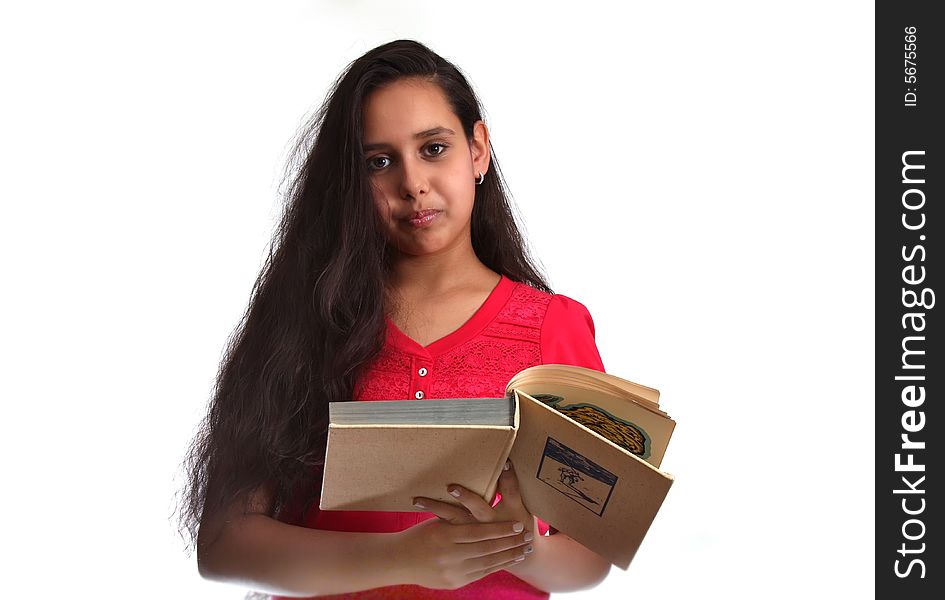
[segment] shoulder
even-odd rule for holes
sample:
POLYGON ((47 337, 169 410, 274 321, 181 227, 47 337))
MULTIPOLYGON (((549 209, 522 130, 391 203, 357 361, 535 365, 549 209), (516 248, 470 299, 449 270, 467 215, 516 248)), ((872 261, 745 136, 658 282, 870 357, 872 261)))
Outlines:
POLYGON ((541 329, 541 340, 544 353, 547 359, 558 353, 551 348, 561 348, 571 346, 580 346, 595 345, 596 334, 594 321, 587 307, 580 302, 568 296, 561 294, 555 294, 550 298, 541 329))
POLYGON ((585 367, 603 371, 604 369, 595 340, 596 335, 594 322, 589 310, 584 304, 564 294, 554 294, 549 297, 546 313, 541 326, 540 344, 543 364, 567 364, 585 367))
POLYGON ((587 325, 593 335, 594 329, 593 320, 587 307, 580 302, 568 296, 561 294, 555 294, 550 299, 545 319, 547 325, 551 326, 572 324, 581 325, 587 325))
POLYGON ((553 294, 542 291, 523 283, 514 283, 514 288, 510 290, 508 300, 494 322, 495 332, 501 331, 500 337, 521 337, 538 343, 538 364, 569 364, 603 371, 604 369, 595 341, 595 325, 588 309, 584 304, 564 294, 553 294))
POLYGON ((589 311, 585 305, 567 295, 550 293, 535 288, 525 283, 515 282, 505 312, 509 315, 514 315, 544 328, 545 325, 558 326, 570 323, 590 325, 593 333, 593 323, 589 311))
POLYGON ((521 282, 515 282, 503 278, 508 284, 506 300, 497 319, 502 322, 511 323, 522 327, 539 328, 544 320, 549 304, 553 300, 553 295, 521 282))

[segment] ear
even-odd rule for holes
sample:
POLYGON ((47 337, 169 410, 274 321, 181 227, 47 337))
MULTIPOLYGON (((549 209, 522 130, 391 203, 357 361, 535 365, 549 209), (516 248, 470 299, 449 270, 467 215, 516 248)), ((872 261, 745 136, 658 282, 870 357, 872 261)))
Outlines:
POLYGON ((488 128, 484 122, 480 120, 474 124, 473 133, 473 138, 469 141, 473 170, 473 176, 477 178, 480 171, 484 174, 488 172, 491 159, 488 128))

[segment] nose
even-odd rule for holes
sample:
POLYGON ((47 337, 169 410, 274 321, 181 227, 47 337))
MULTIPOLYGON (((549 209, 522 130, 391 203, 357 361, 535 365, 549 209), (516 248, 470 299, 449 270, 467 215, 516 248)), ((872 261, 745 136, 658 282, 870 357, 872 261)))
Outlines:
POLYGON ((401 178, 401 198, 405 200, 416 200, 425 195, 429 190, 429 183, 423 162, 417 159, 406 159, 402 161, 401 178))

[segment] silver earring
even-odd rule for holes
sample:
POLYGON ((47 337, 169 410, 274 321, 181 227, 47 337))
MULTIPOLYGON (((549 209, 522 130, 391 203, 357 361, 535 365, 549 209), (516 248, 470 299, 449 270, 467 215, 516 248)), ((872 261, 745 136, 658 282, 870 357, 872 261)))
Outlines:
POLYGON ((477 177, 475 181, 476 185, 480 185, 483 183, 484 179, 484 174, 481 172, 479 172, 479 176, 477 177))

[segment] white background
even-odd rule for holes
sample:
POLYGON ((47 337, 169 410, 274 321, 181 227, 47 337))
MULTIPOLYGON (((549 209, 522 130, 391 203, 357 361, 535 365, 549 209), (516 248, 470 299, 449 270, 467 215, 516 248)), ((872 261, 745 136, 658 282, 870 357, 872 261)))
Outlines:
POLYGON ((663 465, 677 480, 630 569, 574 598, 728 598, 867 597, 873 589, 873 31, 873 6, 862 2, 537 3, 527 9, 509 1, 472 3, 308 2, 5 2, 0 14, 3 89, 0 114, 2 295, 3 496, 4 590, 11 597, 243 598, 243 589, 200 580, 171 524, 179 463, 202 413, 225 341, 242 314, 281 206, 277 191, 284 155, 297 127, 348 62, 374 46, 398 38, 417 38, 464 69, 482 97, 496 152, 535 248, 556 290, 584 302, 596 320, 599 346, 608 371, 661 389, 663 406, 679 423, 663 465))

